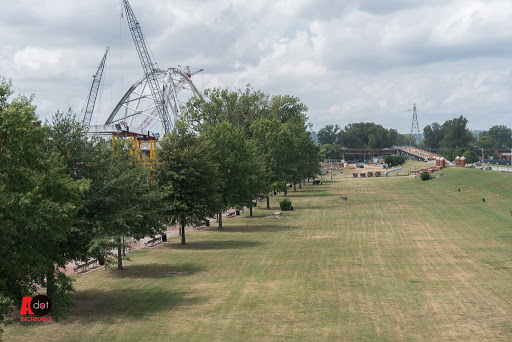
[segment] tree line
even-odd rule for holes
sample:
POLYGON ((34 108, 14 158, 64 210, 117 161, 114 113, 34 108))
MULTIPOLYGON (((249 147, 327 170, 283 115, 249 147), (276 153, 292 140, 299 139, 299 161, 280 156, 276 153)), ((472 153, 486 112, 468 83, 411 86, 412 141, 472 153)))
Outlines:
MULTIPOLYGON (((472 133, 466 125, 470 122, 462 115, 446 121, 442 124, 435 122, 423 128, 423 139, 417 141, 415 137, 411 138, 411 134, 400 134, 394 129, 387 129, 374 123, 351 123, 342 129, 337 125, 329 124, 319 130, 317 134, 320 147, 320 154, 323 159, 340 159, 343 153, 342 148, 389 148, 395 145, 411 145, 426 149, 439 149, 441 155, 450 160, 454 160, 456 156, 465 156, 468 163, 476 162, 479 158, 478 149, 499 149, 505 146, 512 147, 512 129, 502 125, 496 125, 478 134, 472 133)), ((493 157, 497 159, 499 153, 495 152, 493 157)))
POLYGON ((94 258, 102 264, 111 262, 122 270, 123 237, 153 237, 164 232, 170 225, 178 224, 181 231, 181 243, 186 244, 184 227, 204 224, 207 217, 219 216, 219 228, 222 229, 222 211, 231 207, 239 208, 250 207, 251 216, 254 200, 265 197, 269 208, 269 193, 275 190, 288 191, 287 184, 302 185, 303 180, 317 176, 319 169, 319 149, 310 139, 307 120, 307 107, 294 96, 272 96, 248 86, 243 90, 208 89, 203 98, 192 98, 183 109, 184 114, 170 134, 166 135, 157 150, 157 159, 149 167, 140 164, 137 147, 128 140, 115 138, 108 142, 87 138, 87 130, 71 111, 56 113, 50 122, 40 123, 31 97, 18 96, 11 100, 12 84, 0 78, 0 279, 0 325, 12 309, 19 306, 23 296, 29 296, 44 289, 53 302, 52 316, 57 320, 65 316, 72 304, 73 282, 60 270, 71 262, 86 262, 94 258), (112 250, 116 250, 116 257, 110 259, 112 250))
POLYGON ((317 134, 319 143, 321 146, 321 155, 323 159, 341 159, 342 147, 349 148, 362 148, 369 149, 386 148, 395 145, 408 145, 410 141, 410 135, 399 134, 396 129, 387 129, 380 125, 370 122, 363 122, 359 123, 353 123, 349 124, 342 129, 337 125, 327 125, 319 130, 317 134))

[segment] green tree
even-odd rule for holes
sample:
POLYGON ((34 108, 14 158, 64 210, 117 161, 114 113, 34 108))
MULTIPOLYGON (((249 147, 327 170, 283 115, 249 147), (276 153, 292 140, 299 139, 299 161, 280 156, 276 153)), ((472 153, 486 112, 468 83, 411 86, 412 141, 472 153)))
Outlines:
POLYGON ((326 145, 324 144, 334 145, 338 143, 338 133, 339 133, 341 129, 338 125, 334 125, 330 124, 331 125, 327 125, 319 130, 317 134, 318 136, 318 140, 320 145, 326 145))
POLYGON ((159 199, 157 189, 151 186, 149 175, 149 169, 140 163, 134 147, 130 142, 120 139, 115 139, 111 142, 96 144, 91 160, 82 167, 85 175, 91 182, 90 190, 80 214, 96 234, 98 241, 92 252, 98 256, 108 254, 111 248, 117 248, 117 261, 118 269, 123 269, 122 258, 123 237, 128 236, 156 235, 163 230, 162 210, 159 199), (114 243, 106 243, 112 239, 114 243))
POLYGON ((287 179, 293 183, 294 187, 294 191, 296 191, 296 184, 301 184, 302 180, 315 175, 318 173, 320 166, 320 160, 319 149, 310 138, 309 133, 305 128, 303 124, 300 120, 296 120, 285 123, 289 128, 293 139, 293 143, 289 148, 294 151, 295 151, 294 156, 289 167, 289 174, 287 179))
POLYGON ((341 146, 339 145, 335 145, 325 144, 320 147, 319 153, 321 158, 321 160, 334 159, 341 159, 341 146))
POLYGON ((37 290, 37 286, 42 286, 54 303, 55 309, 51 314, 57 319, 65 315, 71 304, 71 296, 72 288, 70 279, 56 270, 77 256, 69 240, 75 235, 72 229, 76 215, 88 186, 88 182, 84 180, 75 180, 70 177, 61 157, 56 153, 50 153, 44 149, 46 137, 46 127, 40 127, 31 98, 20 96, 8 102, 11 84, 2 79, 0 83, 0 225, 1 229, 0 240, 0 299, 0 321, 3 321, 10 304, 19 305, 22 297, 31 295, 37 290))
POLYGON ((405 163, 405 157, 401 156, 393 156, 389 155, 384 158, 384 162, 389 166, 391 167, 401 165, 405 163))
MULTIPOLYGON (((263 158, 265 167, 265 181, 268 193, 272 190, 287 190, 284 186, 291 172, 290 165, 292 165, 295 152, 293 141, 293 137, 292 133, 286 125, 276 119, 271 120, 263 119, 253 125, 254 136, 258 143, 259 149, 259 155, 263 158)), ((269 198, 267 194, 267 208, 270 209, 269 198)))
POLYGON ((165 213, 172 224, 180 224, 181 228, 182 244, 186 244, 185 229, 186 225, 198 225, 204 223, 206 217, 211 216, 220 209, 219 178, 218 165, 213 162, 210 156, 211 147, 204 138, 187 131, 185 125, 178 123, 175 130, 171 133, 166 135, 157 154, 158 162, 155 167, 155 178, 163 195, 162 200, 165 206, 165 213))
POLYGON ((344 147, 355 148, 384 148, 393 146, 396 142, 398 138, 398 133, 394 130, 388 130, 381 126, 374 123, 366 123, 363 122, 359 123, 352 123, 344 127, 344 130, 339 133, 339 141, 344 147))
POLYGON ((491 127, 488 131, 482 133, 483 136, 486 137, 492 138, 497 143, 497 147, 500 148, 504 145, 508 146, 512 146, 512 129, 511 129, 504 125, 496 125, 491 127))
POLYGON ((443 138, 440 142, 440 146, 443 148, 454 148, 457 146, 463 148, 467 147, 471 145, 473 141, 473 137, 471 133, 467 127, 469 121, 461 115, 457 118, 451 119, 453 120, 448 120, 443 123, 442 128, 444 134, 443 138))
POLYGON ((439 123, 435 122, 431 124, 433 125, 428 125, 424 127, 423 132, 424 133, 423 146, 426 148, 434 148, 436 149, 441 147, 440 143, 444 137, 445 133, 442 126, 439 123))
POLYGON ((477 154, 474 150, 471 149, 469 150, 464 151, 463 155, 466 159, 466 163, 474 163, 478 161, 479 159, 478 155, 477 154))
POLYGON ((493 138, 489 136, 485 135, 483 136, 481 136, 477 143, 479 147, 486 149, 495 149, 499 147, 499 143, 493 138))
MULTIPOLYGON (((190 125, 193 130, 201 133, 210 127, 214 127, 219 123, 226 121, 235 126, 243 128, 248 139, 252 138, 251 125, 261 118, 268 118, 272 116, 271 111, 270 96, 260 91, 256 91, 248 84, 245 90, 230 91, 218 88, 206 89, 202 98, 193 98, 188 101, 187 105, 183 108, 184 120, 190 125)), ((276 109, 279 106, 275 105, 276 109)))
MULTIPOLYGON (((263 179, 264 169, 259 156, 257 155, 254 145, 251 146, 245 136, 244 130, 227 122, 222 122, 214 126, 210 127, 205 131, 204 136, 208 141, 211 148, 210 154, 214 162, 218 165, 219 177, 220 181, 219 188, 219 193, 222 205, 220 211, 231 207, 241 208, 246 205, 261 194, 264 183, 259 179, 263 179)), ((222 228, 222 213, 219 211, 219 228, 222 228)))

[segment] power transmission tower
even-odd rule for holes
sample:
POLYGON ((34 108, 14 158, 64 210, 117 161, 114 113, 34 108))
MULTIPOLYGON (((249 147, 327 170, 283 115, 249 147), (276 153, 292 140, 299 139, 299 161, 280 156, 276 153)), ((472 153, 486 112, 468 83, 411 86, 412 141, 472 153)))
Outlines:
POLYGON ((413 142, 414 142, 420 139, 420 133, 418 121, 417 116, 416 105, 414 102, 412 112, 413 110, 413 117, 412 122, 411 129, 410 146, 413 146, 413 142), (415 129, 417 133, 417 137, 415 137, 415 131, 414 133, 415 129))

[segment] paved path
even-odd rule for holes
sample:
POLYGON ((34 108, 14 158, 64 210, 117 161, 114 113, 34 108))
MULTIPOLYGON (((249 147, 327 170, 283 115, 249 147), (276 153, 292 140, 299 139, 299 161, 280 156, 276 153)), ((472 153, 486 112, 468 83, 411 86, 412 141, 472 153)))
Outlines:
MULTIPOLYGON (((133 249, 129 250, 126 250, 126 253, 132 252, 144 248, 150 248, 158 246, 164 242, 159 242, 155 244, 147 247, 145 243, 153 239, 150 237, 145 237, 139 241, 135 240, 131 240, 126 243, 133 249)), ((78 265, 74 262, 70 262, 72 263, 67 264, 65 268, 60 268, 60 271, 66 274, 74 274, 74 268, 78 265)), ((179 235, 179 231, 177 226, 166 229, 165 233, 168 238, 179 235)), ((185 232, 209 228, 205 226, 193 227, 189 226, 185 228, 185 232)), ((237 211, 234 209, 230 209, 223 213, 223 219, 228 218, 228 215, 235 213, 237 211)), ((79 274, 88 273, 104 266, 95 266, 97 267, 92 267, 88 270, 79 272, 79 274)), ((211 224, 217 222, 216 218, 208 218, 211 224)), ((117 258, 117 249, 114 249, 110 252, 117 258)), ((161 235, 159 234, 155 236, 156 238, 161 237, 161 235)))

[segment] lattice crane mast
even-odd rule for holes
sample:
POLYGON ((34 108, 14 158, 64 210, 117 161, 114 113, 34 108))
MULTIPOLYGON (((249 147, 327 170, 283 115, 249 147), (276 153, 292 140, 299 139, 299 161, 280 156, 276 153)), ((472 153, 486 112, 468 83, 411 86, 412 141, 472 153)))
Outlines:
POLYGON ((93 80, 89 94, 84 115, 82 123, 89 126, 91 121, 94 108, 96 100, 100 86, 105 64, 109 50, 108 46, 95 75, 93 75, 93 80))
MULTIPOLYGON (((173 97, 173 93, 176 94, 186 86, 187 80, 183 77, 176 83, 174 92, 172 88, 169 91, 169 97, 173 97)), ((140 129, 144 130, 152 123, 155 118, 156 114, 154 111, 149 115, 151 116, 147 116, 139 126, 140 129)), ((186 72, 185 73, 189 79, 194 75, 198 73, 203 71, 203 69, 200 69, 191 73, 190 68, 188 65, 187 67, 185 67, 186 72)))
POLYGON ((165 133, 171 131, 172 127, 171 128, 172 123, 166 106, 164 102, 164 98, 162 93, 162 89, 159 83, 156 72, 157 66, 156 62, 153 62, 150 55, 140 26, 128 1, 129 0, 123 0, 127 21, 144 73, 147 78, 147 81, 150 87, 152 97, 155 103, 155 109, 162 122, 162 124, 165 133))

